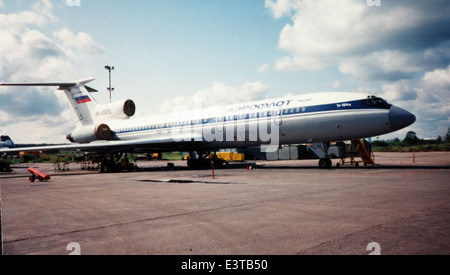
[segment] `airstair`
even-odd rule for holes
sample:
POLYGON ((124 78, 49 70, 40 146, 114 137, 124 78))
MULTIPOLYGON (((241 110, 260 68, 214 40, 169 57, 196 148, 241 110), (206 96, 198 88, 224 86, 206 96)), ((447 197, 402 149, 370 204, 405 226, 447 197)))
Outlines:
POLYGON ((341 159, 340 163, 338 163, 338 166, 347 164, 354 165, 357 167, 359 166, 359 163, 363 163, 365 166, 370 165, 375 165, 375 158, 372 152, 368 150, 364 142, 360 139, 355 139, 357 140, 351 140, 351 144, 348 149, 344 155, 341 159), (361 159, 361 161, 354 160, 358 155, 361 159))

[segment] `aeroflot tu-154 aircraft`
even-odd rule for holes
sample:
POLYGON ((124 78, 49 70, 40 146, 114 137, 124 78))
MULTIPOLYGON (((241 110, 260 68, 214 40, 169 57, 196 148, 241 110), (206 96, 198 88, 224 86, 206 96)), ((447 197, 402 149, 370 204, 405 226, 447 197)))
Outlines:
MULTIPOLYGON (((136 107, 132 100, 125 100, 103 105, 98 104, 90 94, 97 91, 85 85, 95 79, 91 78, 68 83, 30 83, 0 84, 0 86, 55 86, 66 94, 78 118, 78 125, 67 137, 73 144, 54 146, 12 149, 0 149, 0 153, 15 153, 19 151, 41 151, 76 150, 101 154, 110 161, 111 155, 118 156, 130 152, 163 152, 172 151, 209 152, 227 148, 239 148, 260 146, 264 150, 276 149, 282 144, 324 143, 325 150, 330 142, 358 139, 381 135, 396 131, 412 124, 416 119, 414 115, 400 108, 390 104, 380 97, 356 93, 347 93, 337 92, 300 95, 242 103, 223 107, 201 107, 208 102, 195 103, 194 109, 180 110, 171 114, 138 118, 134 117, 136 107)), ((318 166, 331 167, 331 161, 328 157, 320 162, 318 166)))

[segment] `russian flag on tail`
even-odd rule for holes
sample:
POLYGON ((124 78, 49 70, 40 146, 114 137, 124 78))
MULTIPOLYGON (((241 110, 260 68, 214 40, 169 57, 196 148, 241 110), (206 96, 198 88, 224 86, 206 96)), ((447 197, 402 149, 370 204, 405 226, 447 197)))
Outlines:
POLYGON ((88 103, 86 102, 91 102, 91 98, 90 100, 89 96, 83 96, 79 97, 75 98, 75 99, 77 103, 77 104, 88 103))

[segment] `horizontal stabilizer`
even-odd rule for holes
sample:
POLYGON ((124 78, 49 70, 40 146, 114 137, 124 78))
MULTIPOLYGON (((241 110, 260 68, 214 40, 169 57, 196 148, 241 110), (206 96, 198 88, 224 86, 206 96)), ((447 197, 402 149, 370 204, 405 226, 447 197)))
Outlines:
POLYGON ((77 85, 77 83, 0 83, 0 86, 51 86, 64 87, 68 88, 77 85))
MULTIPOLYGON (((60 83, 0 83, 0 86, 51 86, 60 87, 57 89, 62 90, 66 90, 71 88, 72 87, 76 86, 83 85, 92 81, 96 79, 94 78, 88 78, 86 79, 78 80, 74 82, 60 83)), ((87 86, 88 91, 92 92, 96 92, 98 91, 92 88, 88 87, 87 86)))

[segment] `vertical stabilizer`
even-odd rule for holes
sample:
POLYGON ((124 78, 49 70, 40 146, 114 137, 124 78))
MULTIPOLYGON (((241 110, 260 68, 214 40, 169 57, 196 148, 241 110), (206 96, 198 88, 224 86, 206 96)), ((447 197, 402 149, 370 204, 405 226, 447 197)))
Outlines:
POLYGON ((74 82, 66 83, 0 83, 0 86, 57 86, 59 90, 64 90, 76 114, 81 125, 88 125, 93 123, 93 111, 98 105, 94 98, 89 94, 92 92, 97 92, 97 90, 91 88, 85 85, 96 78, 89 78, 87 79, 79 80, 74 82))
POLYGON ((98 104, 88 91, 96 91, 91 88, 85 86, 86 81, 80 82, 73 86, 67 87, 60 86, 59 90, 64 90, 67 97, 71 105, 77 116, 78 120, 83 126, 93 124, 93 111, 98 105, 98 104))

